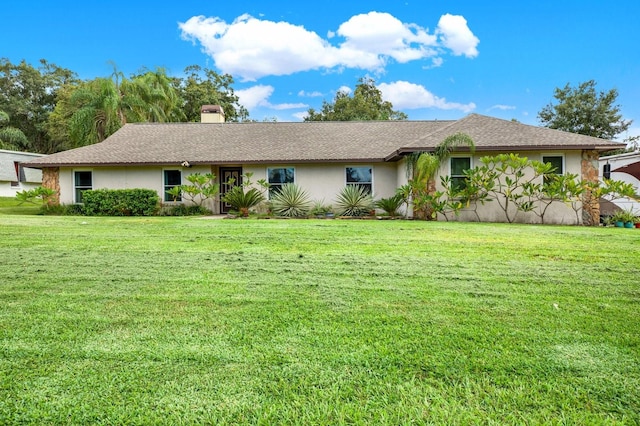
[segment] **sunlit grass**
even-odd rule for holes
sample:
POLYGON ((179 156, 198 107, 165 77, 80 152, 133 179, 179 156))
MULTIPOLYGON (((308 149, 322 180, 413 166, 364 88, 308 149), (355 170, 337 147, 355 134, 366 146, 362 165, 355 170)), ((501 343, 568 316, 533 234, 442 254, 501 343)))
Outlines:
POLYGON ((0 350, 0 423, 145 424, 279 424, 440 424, 639 423, 640 415, 639 230, 604 228, 349 220, 209 220, 198 218, 111 218, 21 216, 0 216, 0 350))

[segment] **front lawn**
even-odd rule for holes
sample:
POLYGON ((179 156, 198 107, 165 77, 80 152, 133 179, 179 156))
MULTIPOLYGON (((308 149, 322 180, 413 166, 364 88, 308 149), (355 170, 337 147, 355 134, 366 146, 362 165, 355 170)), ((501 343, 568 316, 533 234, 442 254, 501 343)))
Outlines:
POLYGON ((636 424, 640 422, 640 230, 630 229, 397 221, 331 220, 211 220, 200 218, 114 218, 1 215, 0 220, 0 424, 543 424, 636 424))
POLYGON ((0 197, 0 215, 20 215, 37 214, 39 211, 39 206, 33 204, 25 203, 20 204, 20 202, 14 197, 0 197))

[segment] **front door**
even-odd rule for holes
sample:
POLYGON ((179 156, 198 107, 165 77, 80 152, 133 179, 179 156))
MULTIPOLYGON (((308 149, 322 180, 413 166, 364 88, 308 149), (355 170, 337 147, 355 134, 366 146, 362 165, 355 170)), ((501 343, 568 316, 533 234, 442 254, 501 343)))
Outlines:
POLYGON ((242 185, 242 167, 220 167, 220 195, 221 199, 220 204, 220 213, 228 213, 232 208, 231 206, 223 201, 222 200, 227 191, 229 191, 233 186, 242 185), (232 185, 226 184, 230 179, 234 179, 234 184, 232 185))

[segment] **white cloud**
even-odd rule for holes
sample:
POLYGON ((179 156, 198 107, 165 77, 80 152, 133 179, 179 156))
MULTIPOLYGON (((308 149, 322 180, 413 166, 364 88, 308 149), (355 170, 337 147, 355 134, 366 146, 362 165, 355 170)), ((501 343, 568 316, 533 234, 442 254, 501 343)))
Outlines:
POLYGON ((391 102, 393 105, 394 109, 409 109, 432 108, 447 110, 459 110, 468 113, 475 109, 476 105, 473 103, 464 104, 449 102, 444 98, 441 98, 428 91, 424 86, 404 81, 397 81, 392 83, 381 83, 378 87, 382 93, 384 99, 391 102))
POLYGON ((272 94, 274 92, 274 88, 269 85, 258 85, 247 89, 235 90, 235 94, 239 97, 239 103, 249 110, 251 110, 258 106, 265 106, 269 104, 267 100, 272 94))
POLYGON ((308 105, 304 103, 284 103, 280 104, 269 104, 269 107, 276 110, 296 109, 303 108, 308 108, 309 105, 308 105))
POLYGON ((302 121, 308 116, 308 112, 306 111, 302 112, 300 112, 292 114, 292 116, 296 118, 301 121, 302 121))
POLYGON ((468 27, 466 19, 462 16, 457 15, 445 14, 440 18, 436 32, 439 34, 443 46, 451 50, 457 56, 463 55, 472 58, 478 55, 477 47, 479 40, 471 31, 468 27))
POLYGON ((390 57, 401 63, 436 55, 435 47, 437 43, 437 36, 429 35, 425 29, 415 24, 405 24, 393 16, 387 13, 371 12, 354 16, 338 28, 337 34, 345 38, 345 42, 341 46, 341 52, 356 52, 372 61, 373 66, 377 63, 384 63, 384 57, 390 57))
POLYGON ((269 97, 273 94, 274 88, 269 85, 257 85, 247 89, 236 90, 235 93, 239 99, 239 103, 250 111, 257 107, 262 107, 277 110, 307 108, 309 105, 302 103, 289 103, 273 104, 268 101, 269 97))
POLYGON ((423 69, 428 69, 437 68, 443 65, 444 59, 440 57, 434 57, 432 60, 432 61, 431 65, 427 66, 424 66, 423 69))
POLYGON ((488 110, 490 111, 496 109, 503 111, 511 110, 515 110, 517 108, 514 106, 499 104, 491 106, 488 110))
POLYGON ((352 89, 350 87, 346 86, 342 86, 335 92, 341 92, 346 94, 350 94, 352 93, 352 89))
POLYGON ((381 72, 390 60, 401 63, 433 57, 433 64, 439 66, 443 62, 436 59, 448 48, 456 55, 476 56, 478 40, 469 29, 463 16, 443 15, 434 34, 429 34, 427 29, 415 24, 402 22, 388 13, 372 12, 354 16, 340 25, 336 32, 328 31, 327 39, 320 37, 317 33, 287 22, 276 22, 255 18, 247 14, 241 15, 230 24, 217 17, 194 16, 185 22, 179 24, 183 39, 200 43, 204 52, 213 58, 216 65, 222 72, 241 77, 244 81, 252 81, 268 75, 286 75, 307 70, 355 68, 381 72))
POLYGON ((300 90, 298 93, 298 96, 303 97, 322 97, 323 95, 322 93, 318 91, 310 92, 305 92, 304 90, 300 90))

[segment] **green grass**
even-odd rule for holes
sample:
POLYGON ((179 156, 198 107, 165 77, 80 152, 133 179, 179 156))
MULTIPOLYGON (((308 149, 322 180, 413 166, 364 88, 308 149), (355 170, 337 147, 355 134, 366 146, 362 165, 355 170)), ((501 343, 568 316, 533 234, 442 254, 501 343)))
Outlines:
POLYGON ((0 215, 10 215, 33 214, 37 214, 39 211, 39 206, 32 204, 26 203, 20 204, 18 200, 14 197, 0 197, 0 215))
POLYGON ((200 218, 108 218, 1 215, 0 228, 0 424, 624 424, 640 423, 640 230, 630 229, 358 220, 208 220, 200 218))

